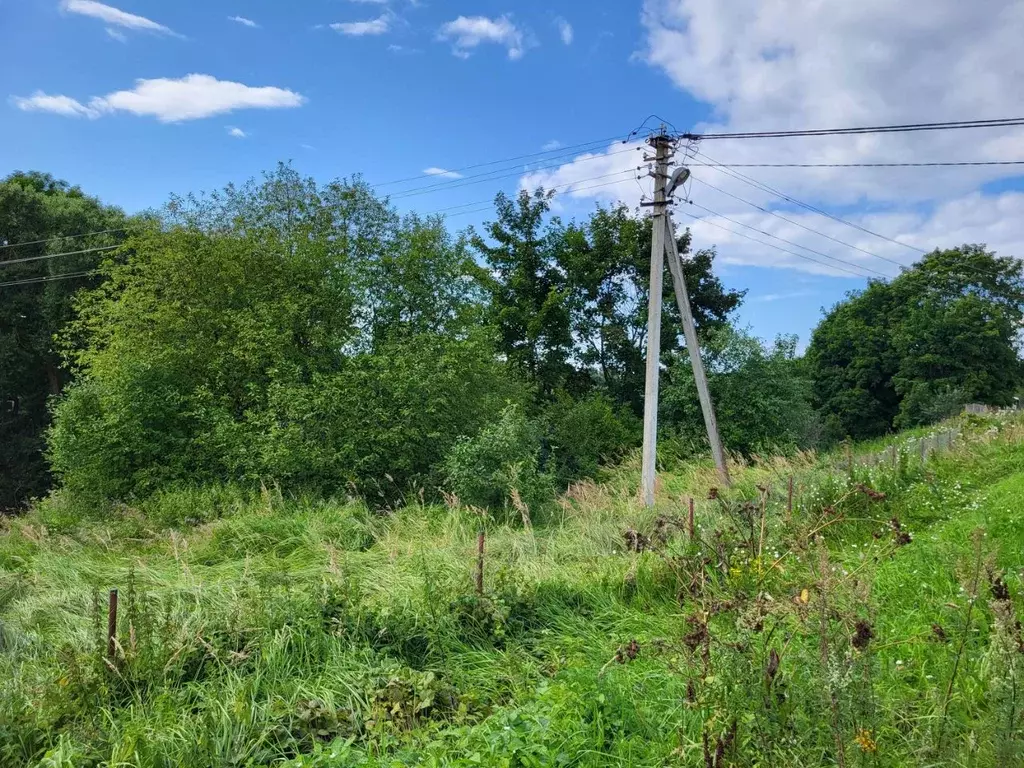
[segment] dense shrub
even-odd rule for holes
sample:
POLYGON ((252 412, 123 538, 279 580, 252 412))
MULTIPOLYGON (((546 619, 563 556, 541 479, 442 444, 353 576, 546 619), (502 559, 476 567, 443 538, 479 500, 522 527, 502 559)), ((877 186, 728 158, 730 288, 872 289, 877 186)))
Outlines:
POLYGON ((551 500, 553 493, 552 476, 540 469, 541 434, 536 424, 528 420, 522 408, 514 404, 506 407, 497 421, 484 427, 475 437, 461 439, 448 454, 444 463, 448 484, 463 502, 482 507, 507 508, 514 503, 514 493, 532 509, 542 506, 551 500))
POLYGON ((517 383, 494 353, 489 332, 475 320, 475 266, 460 243, 452 241, 439 221, 401 220, 360 183, 336 183, 320 189, 284 168, 261 185, 227 192, 204 201, 177 201, 164 228, 130 238, 123 254, 105 264, 107 283, 77 299, 78 318, 64 333, 64 348, 81 375, 57 407, 49 439, 51 464, 67 489, 94 500, 145 496, 171 483, 238 482, 254 486, 264 479, 333 493, 347 487, 378 502, 392 503, 414 489, 436 490, 439 460, 460 435, 471 435, 497 417, 505 401, 521 399, 517 383))
POLYGON ((596 476, 601 465, 619 459, 625 452, 639 444, 642 436, 641 421, 624 407, 617 408, 609 398, 598 392, 576 401, 562 392, 545 413, 551 463, 561 485, 576 479, 596 476))
MULTIPOLYGON (((709 386, 722 439, 727 449, 747 454, 774 448, 805 448, 813 446, 817 438, 817 421, 810 403, 810 381, 804 374, 796 354, 796 337, 781 337, 770 347, 745 332, 727 328, 710 333, 704 356, 708 372, 709 386)), ((705 428, 689 359, 681 356, 671 366, 661 394, 661 429, 673 437, 678 445, 707 445, 705 428)))

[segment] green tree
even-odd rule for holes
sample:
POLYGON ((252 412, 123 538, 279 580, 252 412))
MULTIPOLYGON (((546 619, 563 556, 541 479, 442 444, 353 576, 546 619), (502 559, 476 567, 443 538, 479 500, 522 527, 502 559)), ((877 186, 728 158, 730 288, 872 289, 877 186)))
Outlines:
POLYGON ((237 481, 252 483, 265 478, 323 490, 352 487, 361 492, 386 492, 390 501, 413 486, 440 482, 433 469, 454 440, 490 421, 518 391, 496 358, 486 330, 471 322, 472 283, 454 276, 472 265, 435 222, 402 221, 358 180, 319 186, 283 166, 262 181, 206 197, 172 201, 161 228, 138 233, 102 268, 107 282, 77 299, 77 316, 62 337, 81 378, 57 407, 50 438, 52 465, 70 491, 106 499, 149 493, 170 482, 237 481))
MULTIPOLYGON (((608 209, 598 208, 582 226, 567 228, 559 257, 569 284, 572 332, 577 341, 576 357, 617 403, 626 405, 639 415, 643 409, 648 298, 650 289, 649 270, 652 234, 651 218, 631 213, 624 205, 608 209)), ((744 292, 726 289, 712 271, 715 254, 713 250, 702 250, 692 254, 690 232, 686 230, 676 238, 699 335, 727 324, 729 316, 742 302, 744 292)), ((670 277, 667 270, 663 284, 662 355, 667 364, 682 347, 681 322, 670 277)))
POLYGON ((459 336, 482 322, 485 296, 483 272, 473 259, 467 238, 463 236, 453 238, 439 218, 423 219, 411 214, 403 221, 394 238, 369 264, 366 297, 371 316, 372 338, 375 345, 397 337, 405 338, 419 334, 427 334, 459 336))
POLYGON ((965 245, 958 248, 934 251, 888 284, 876 282, 833 308, 814 332, 808 354, 817 406, 823 411, 831 437, 869 437, 893 429, 925 423, 952 409, 954 402, 975 400, 995 405, 1009 405, 1024 379, 1020 350, 1020 333, 1024 312, 1024 267, 1016 258, 1000 257, 978 245, 965 245))
POLYGON ((514 200, 500 192, 495 199, 497 219, 485 227, 490 241, 476 234, 471 241, 491 271, 486 283, 490 296, 491 321, 497 330, 500 350, 515 369, 519 371, 535 386, 542 397, 548 398, 572 381, 574 370, 569 360, 573 345, 570 327, 566 277, 559 267, 558 253, 566 237, 566 231, 557 219, 545 224, 545 217, 549 210, 550 193, 539 190, 532 194, 522 190, 514 200))
POLYGON ((71 297, 84 286, 95 285, 99 280, 86 276, 69 279, 41 280, 89 271, 101 260, 97 252, 43 259, 34 257, 85 250, 118 242, 124 235, 121 231, 103 232, 125 226, 124 213, 84 194, 80 189, 41 172, 15 172, 0 181, 0 245, 8 246, 0 250, 0 282, 38 280, 0 288, 0 510, 18 507, 31 497, 41 495, 48 489, 49 477, 43 452, 44 434, 49 422, 47 399, 60 393, 69 380, 69 371, 62 365, 52 337, 70 318, 71 297))
MULTIPOLYGON (((811 383, 796 353, 796 336, 780 336, 770 347, 744 331, 723 326, 711 330, 707 335, 703 356, 708 373, 709 385, 723 442, 729 450, 746 454, 813 447, 817 439, 817 421, 811 402, 811 383)), ((682 353, 676 355, 669 367, 662 389, 659 425, 669 434, 690 445, 707 446, 706 432, 688 357, 682 353)))

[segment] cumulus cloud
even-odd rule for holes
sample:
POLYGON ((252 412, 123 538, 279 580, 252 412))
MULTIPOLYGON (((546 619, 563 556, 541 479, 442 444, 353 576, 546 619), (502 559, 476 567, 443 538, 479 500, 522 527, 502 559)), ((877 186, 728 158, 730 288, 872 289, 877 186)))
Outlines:
POLYGON ((237 138, 247 138, 248 134, 240 128, 231 126, 228 126, 226 129, 228 134, 232 137, 237 138))
MULTIPOLYGON (((642 20, 648 36, 644 58, 682 89, 712 106, 718 118, 696 128, 702 131, 846 126, 1016 116, 1024 109, 1024 93, 1019 86, 1024 70, 1019 52, 1019 32, 1024 26, 1024 4, 993 0, 964 5, 960 0, 900 0, 851 4, 843 0, 785 4, 740 0, 726 5, 700 0, 645 0, 642 20)), ((713 156, 732 162, 836 162, 994 159, 1001 142, 1012 141, 1019 153, 1008 159, 1024 158, 1024 130, 1010 129, 768 141, 720 142, 704 147, 713 156)), ((958 195, 1006 172, 992 168, 973 171, 935 172, 825 170, 811 174, 786 174, 807 190, 844 204, 867 198, 892 200, 931 199, 938 185, 958 195)))
POLYGON ((561 17, 556 18, 556 26, 558 27, 561 40, 567 46, 572 44, 574 39, 574 31, 572 26, 568 21, 561 17))
POLYGON ((14 98, 14 105, 25 111, 45 111, 68 116, 96 118, 108 113, 123 112, 152 117, 166 123, 200 119, 241 109, 266 109, 299 107, 305 102, 305 97, 291 90, 268 86, 254 87, 231 81, 222 81, 208 75, 191 74, 179 79, 158 78, 137 80, 133 89, 114 92, 102 97, 95 97, 86 104, 64 95, 51 96, 40 91, 27 98, 14 98))
POLYGON ((239 16, 229 16, 228 19, 232 21, 251 28, 258 28, 259 24, 252 20, 245 17, 239 16))
POLYGON ((13 97, 12 101, 16 107, 24 111, 42 111, 72 117, 83 117, 94 118, 99 116, 99 111, 83 104, 72 98, 61 95, 49 95, 41 91, 36 91, 31 97, 13 97))
POLYGON ((67 12, 87 16, 101 20, 109 24, 124 27, 129 29, 146 31, 172 35, 176 34, 170 28, 144 17, 126 12, 114 7, 92 0, 65 0, 60 7, 67 12))
MULTIPOLYGON (((641 17, 646 39, 639 58, 669 77, 676 86, 709 106, 706 123, 678 128, 698 132, 837 127, 1016 116, 1024 112, 1024 62, 1019 53, 1019 30, 1024 28, 1024 4, 996 0, 965 4, 957 0, 896 0, 850 4, 845 0, 821 0, 815 3, 765 3, 758 0, 645 0, 641 17)), ((982 191, 1021 173, 1018 167, 937 168, 738 168, 732 173, 713 164, 908 162, 991 160, 1024 160, 1024 129, 1001 128, 965 131, 762 140, 703 141, 688 160, 694 176, 688 195, 715 215, 680 202, 676 223, 690 226, 699 245, 718 244, 723 263, 784 267, 840 277, 841 272, 726 231, 731 230, 836 266, 815 251, 890 275, 920 257, 920 250, 981 241, 1000 252, 1024 257, 1024 204, 1021 193, 982 191), (798 207, 775 194, 774 189, 904 244, 900 245, 798 207), (792 242, 777 241, 728 221, 725 217, 792 242)), ((599 157, 583 156, 562 166, 524 175, 523 186, 569 184, 568 200, 639 202, 642 192, 652 194, 648 178, 585 191, 588 177, 636 167, 639 153, 620 155, 621 145, 613 145, 599 157)))
POLYGON ((509 16, 505 15, 494 19, 482 16, 460 16, 454 20, 443 25, 438 33, 438 40, 451 43, 453 54, 461 58, 468 58, 474 49, 485 43, 497 44, 506 47, 509 59, 516 60, 522 57, 525 51, 524 34, 511 20, 509 16))
POLYGON ((459 179, 463 178, 463 175, 457 172, 437 167, 431 167, 423 170, 423 174, 431 176, 435 176, 452 179, 459 179))
POLYGON ((334 23, 330 24, 330 28, 342 34, 349 36, 372 36, 385 34, 391 30, 392 18, 389 14, 383 14, 376 19, 365 21, 334 23))

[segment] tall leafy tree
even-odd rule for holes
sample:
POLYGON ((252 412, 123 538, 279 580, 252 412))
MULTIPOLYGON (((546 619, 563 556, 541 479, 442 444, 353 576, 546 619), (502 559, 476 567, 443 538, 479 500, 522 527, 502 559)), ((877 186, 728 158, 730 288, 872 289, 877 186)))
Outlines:
POLYGON ((570 358, 573 346, 567 297, 568 287, 566 274, 560 267, 558 256, 567 232, 557 220, 545 222, 549 207, 550 193, 539 190, 532 194, 522 191, 513 199, 500 192, 495 199, 496 219, 485 226, 489 239, 477 235, 471 241, 490 271, 486 285, 489 291, 491 320, 497 330, 500 350, 514 368, 522 372, 543 397, 548 397, 571 381, 573 374, 570 358))
POLYGON ((456 337, 465 333, 468 328, 481 325, 485 295, 483 272, 473 259, 468 240, 465 236, 452 237, 440 218, 424 219, 411 214, 404 219, 394 238, 368 265, 366 299, 369 310, 371 333, 374 347, 389 340, 427 334, 456 337))
POLYGON ((13 173, 0 181, 0 244, 7 246, 0 250, 0 283, 57 278, 61 279, 10 285, 0 288, 0 510, 20 507, 29 497, 41 495, 48 488, 49 478, 43 452, 45 430, 49 421, 47 399, 60 393, 69 380, 69 371, 62 365, 52 337, 70 317, 71 296, 83 286, 96 285, 97 279, 85 276, 66 280, 62 275, 86 272, 100 263, 99 253, 88 253, 27 261, 20 260, 87 249, 117 242, 124 235, 120 231, 77 237, 79 235, 124 227, 125 218, 122 212, 86 195, 81 189, 42 173, 13 173))
POLYGON ((895 427, 913 426, 941 416, 953 404, 976 400, 997 405, 1008 404, 1024 380, 1024 368, 1021 361, 1020 334, 1024 317, 1024 267, 1018 259, 998 256, 977 244, 935 251, 889 283, 876 282, 832 308, 814 332, 808 354, 817 406, 823 410, 831 436, 869 437, 895 427))
POLYGON ((174 200, 160 227, 137 233, 103 266, 107 281, 77 298, 77 316, 63 335, 68 355, 81 375, 58 405, 49 435, 54 468, 70 491, 103 500, 148 493, 168 483, 279 480, 289 485, 331 491, 346 488, 392 500, 412 487, 439 483, 434 467, 460 435, 472 434, 519 394, 497 358, 485 329, 470 321, 472 263, 435 223, 409 219, 403 222, 361 182, 337 182, 321 187, 284 166, 261 182, 195 200, 174 200))
MULTIPOLYGON (((650 289, 649 270, 652 234, 651 218, 635 214, 623 205, 608 209, 598 208, 583 225, 566 229, 563 247, 557 252, 569 286, 572 332, 577 344, 576 357, 618 403, 627 405, 638 414, 642 413, 649 295, 650 289)), ((724 326, 730 315, 742 302, 744 292, 726 289, 712 271, 715 254, 712 249, 691 253, 691 234, 686 230, 677 237, 677 246, 683 261, 683 269, 699 335, 724 326)), ((663 285, 662 355, 666 364, 682 348, 681 322, 670 277, 666 269, 663 285)))
MULTIPOLYGON (((779 336, 772 345, 766 345, 745 331, 723 326, 708 331, 703 353, 722 439, 729 450, 748 453, 812 447, 818 436, 816 415, 811 405, 811 382, 796 354, 796 336, 779 336)), ((707 446, 707 437, 689 362, 684 353, 674 359, 669 369, 670 375, 662 391, 659 423, 665 431, 692 445, 707 446)))

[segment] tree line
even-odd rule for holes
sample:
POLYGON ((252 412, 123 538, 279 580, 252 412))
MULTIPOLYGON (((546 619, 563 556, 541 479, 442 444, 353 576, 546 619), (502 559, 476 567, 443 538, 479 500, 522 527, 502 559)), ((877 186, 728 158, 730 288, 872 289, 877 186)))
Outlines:
MULTIPOLYGON (((91 276, 0 287, 0 507, 16 508, 54 486, 96 503, 137 498, 177 484, 271 482, 323 494, 352 493, 384 506, 449 489, 474 505, 541 504, 565 485, 627 455, 640 443, 651 220, 625 206, 599 207, 582 221, 564 222, 551 212, 548 193, 498 194, 493 219, 481 231, 450 232, 442 218, 402 215, 358 178, 319 184, 282 165, 262 179, 207 195, 173 198, 161 210, 132 217, 42 173, 14 173, 0 183, 0 245, 0 261, 114 245, 114 250, 10 264, 2 269, 2 283, 97 269, 91 276)), ((972 245, 931 252, 890 282, 873 282, 826 312, 803 356, 793 336, 764 343, 735 323, 745 292, 727 289, 714 274, 714 249, 693 251, 688 230, 677 240, 725 444, 738 453, 817 448, 848 437, 863 438, 941 418, 971 400, 1007 406, 1020 391, 1024 375, 1019 346, 1024 297, 1021 262, 972 245)), ((706 452, 706 441, 674 300, 665 295, 660 426, 667 461, 706 452)))

